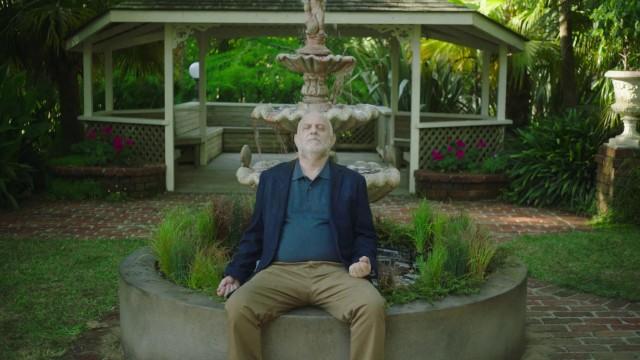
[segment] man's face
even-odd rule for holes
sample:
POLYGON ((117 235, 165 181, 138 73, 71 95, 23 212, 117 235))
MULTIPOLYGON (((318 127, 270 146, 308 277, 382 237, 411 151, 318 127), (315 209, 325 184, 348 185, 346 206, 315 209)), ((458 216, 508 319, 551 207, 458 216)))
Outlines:
POLYGON ((307 154, 326 155, 334 144, 336 139, 331 125, 325 117, 318 113, 310 113, 303 116, 298 125, 297 132, 294 137, 295 144, 300 152, 307 154))

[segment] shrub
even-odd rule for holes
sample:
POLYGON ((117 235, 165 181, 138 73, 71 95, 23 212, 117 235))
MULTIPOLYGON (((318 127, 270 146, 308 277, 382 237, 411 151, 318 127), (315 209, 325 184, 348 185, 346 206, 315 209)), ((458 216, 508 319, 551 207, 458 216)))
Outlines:
POLYGON ((506 193, 507 199, 522 205, 545 206, 558 206, 581 212, 591 212, 594 205, 596 164, 594 159, 599 147, 608 137, 607 131, 599 125, 599 119, 593 114, 571 110, 560 116, 536 119, 528 128, 516 130, 518 140, 514 142, 515 149, 510 158, 508 173, 510 180, 510 187, 506 193))
POLYGON ((99 182, 90 179, 72 180, 53 178, 48 185, 47 193, 54 198, 59 199, 75 200, 94 199, 101 199, 106 197, 107 193, 99 182))

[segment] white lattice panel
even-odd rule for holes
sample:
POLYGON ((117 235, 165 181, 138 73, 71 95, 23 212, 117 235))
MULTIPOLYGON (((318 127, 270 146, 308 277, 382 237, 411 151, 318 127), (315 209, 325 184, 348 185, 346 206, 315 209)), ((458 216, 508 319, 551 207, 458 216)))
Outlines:
POLYGON ((139 124, 130 124, 106 122, 98 122, 92 121, 86 123, 86 129, 94 128, 98 131, 105 126, 112 126, 114 134, 134 139, 135 144, 131 149, 135 158, 142 160, 146 163, 151 163, 164 164, 164 126, 139 124))
POLYGON ((377 126, 375 121, 371 121, 366 124, 353 129, 346 131, 336 133, 336 144, 343 148, 347 148, 349 145, 362 146, 370 146, 375 149, 376 143, 376 126, 377 126))
POLYGON ((482 159, 488 156, 492 156, 496 152, 502 150, 504 135, 504 126, 471 126, 467 127, 437 128, 426 128, 420 129, 420 143, 419 168, 424 169, 432 162, 431 153, 433 149, 439 149, 444 146, 457 139, 461 139, 469 146, 475 147, 479 140, 483 139, 487 144, 486 148, 480 149, 482 159))

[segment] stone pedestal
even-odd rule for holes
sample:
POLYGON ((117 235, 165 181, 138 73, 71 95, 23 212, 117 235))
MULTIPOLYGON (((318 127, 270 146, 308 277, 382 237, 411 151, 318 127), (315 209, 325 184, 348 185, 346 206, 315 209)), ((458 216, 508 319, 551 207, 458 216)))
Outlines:
POLYGON ((604 144, 600 148, 598 155, 596 156, 597 168, 597 177, 596 192, 597 204, 599 213, 603 214, 609 211, 613 202, 615 196, 619 196, 616 192, 615 184, 617 179, 628 175, 629 171, 634 168, 640 167, 640 149, 619 147, 619 148, 609 146, 608 144, 604 144))

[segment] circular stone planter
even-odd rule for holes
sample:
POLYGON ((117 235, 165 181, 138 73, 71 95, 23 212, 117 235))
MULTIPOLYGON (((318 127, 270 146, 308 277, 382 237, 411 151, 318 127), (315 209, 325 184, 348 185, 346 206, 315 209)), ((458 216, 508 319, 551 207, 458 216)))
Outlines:
POLYGON ((104 167, 100 166, 51 166, 50 170, 55 176, 69 180, 90 179, 94 180, 100 183, 107 192, 122 192, 132 197, 137 198, 152 196, 165 191, 165 172, 166 166, 163 164, 145 164, 147 165, 129 167, 111 166, 104 167))
POLYGON ((416 185, 416 191, 428 199, 435 200, 474 200, 493 199, 499 196, 501 191, 507 186, 508 182, 506 175, 502 174, 451 173, 444 173, 428 170, 416 170, 414 174, 416 185))
MULTIPOLYGON (((522 264, 497 270, 491 275, 478 293, 470 296, 450 296, 434 303, 418 302, 392 306, 387 310, 385 360, 423 359, 427 357, 431 360, 508 360, 520 358, 525 345, 526 269, 522 264)), ((227 359, 226 313, 223 305, 202 294, 176 285, 160 276, 155 267, 156 260, 149 248, 142 248, 125 259, 121 265, 119 290, 121 341, 126 359, 227 359)), ((349 330, 346 324, 338 321, 320 309, 308 307, 295 310, 273 321, 263 329, 262 341, 264 358, 268 360, 306 359, 349 359, 349 330)))

